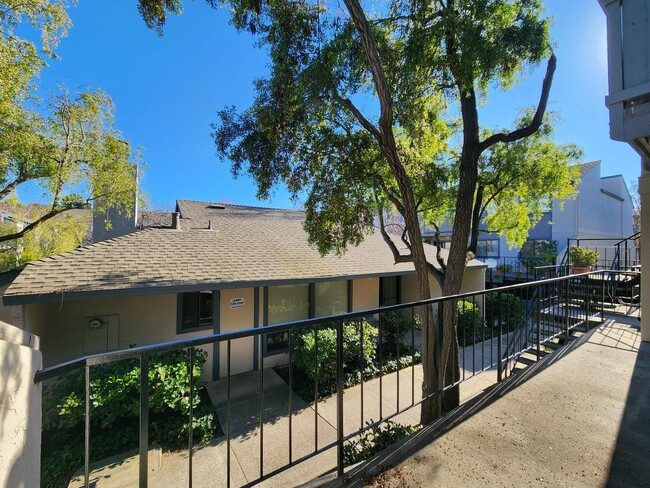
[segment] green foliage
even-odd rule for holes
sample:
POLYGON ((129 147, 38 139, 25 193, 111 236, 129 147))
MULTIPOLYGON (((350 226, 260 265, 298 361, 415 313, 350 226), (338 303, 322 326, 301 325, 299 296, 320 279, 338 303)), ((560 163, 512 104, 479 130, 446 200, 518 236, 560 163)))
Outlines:
POLYGON ((489 331, 485 330, 483 316, 481 310, 478 304, 471 301, 463 300, 459 300, 457 306, 458 312, 457 327, 458 341, 461 346, 465 346, 480 342, 489 337, 489 331))
MULTIPOLYGON (((342 253, 374 230, 374 216, 378 210, 405 198, 382 145, 368 126, 377 126, 376 117, 362 114, 351 100, 376 95, 373 74, 360 37, 352 19, 323 3, 270 1, 262 3, 260 16, 251 12, 246 2, 230 1, 234 27, 254 32, 261 47, 267 50, 272 60, 268 75, 256 82, 257 97, 251 107, 241 112, 230 106, 220 112, 213 134, 219 156, 231 162, 234 175, 246 172, 257 182, 259 198, 266 198, 276 184, 285 183, 296 199, 305 195, 306 227, 310 241, 324 254, 330 252, 342 253)), ((437 223, 454 212, 458 185, 460 148, 457 135, 462 126, 455 116, 460 91, 475 86, 484 91, 494 81, 507 88, 519 80, 526 68, 535 65, 550 52, 549 19, 542 18, 542 3, 532 0, 463 0, 448 4, 433 2, 416 4, 394 0, 387 5, 392 15, 367 15, 393 100, 380 102, 394 107, 393 137, 416 200, 422 202, 424 221, 437 223)), ((513 182, 513 190, 557 195, 556 185, 566 185, 566 169, 554 179, 550 177, 573 154, 569 149, 557 148, 546 138, 544 147, 550 155, 542 161, 523 159, 541 152, 541 144, 500 144, 484 164, 486 181, 490 175, 488 166, 501 167, 496 160, 511 153, 509 161, 538 167, 535 181, 513 182)), ((517 218, 514 227, 522 228, 521 212, 497 214, 517 218)), ((506 222, 494 216, 493 224, 506 231, 506 222)), ((526 199, 525 205, 534 206, 532 197, 526 199)), ((521 232, 510 229, 513 239, 521 232)), ((519 124, 530 119, 522 115, 519 124)), ((534 174, 528 169, 521 177, 534 174)))
POLYGON ((509 293, 501 293, 493 292, 485 294, 485 317, 488 327, 494 327, 498 326, 497 322, 500 318, 504 331, 512 331, 518 325, 521 320, 522 314, 522 303, 521 299, 514 295, 509 293))
MULTIPOLYGON (((296 390, 303 399, 308 400, 313 393, 313 386, 317 378, 319 385, 319 392, 325 395, 336 391, 337 365, 337 328, 333 325, 328 327, 320 327, 316 330, 310 330, 304 329, 294 332, 292 338, 292 348, 293 368, 296 375, 294 379, 296 386, 296 390)), ((348 377, 348 384, 354 382, 362 368, 373 368, 375 363, 378 331, 376 327, 364 320, 343 324, 343 352, 344 372, 348 377), (363 333, 363 344, 360 342, 363 333)))
MULTIPOLYGON (((559 145, 552 142, 553 124, 558 117, 552 113, 546 113, 543 124, 535 134, 513 143, 495 145, 483 154, 479 166, 479 180, 478 185, 483 195, 482 211, 486 214, 485 220, 488 230, 505 235, 510 246, 522 247, 532 226, 536 225, 550 205, 553 199, 571 199, 577 197, 577 189, 580 179, 578 163, 583 153, 576 145, 559 145)), ((517 123, 517 127, 522 127, 529 123, 532 116, 531 111, 524 111, 517 123)))
POLYGON ((409 351, 411 346, 406 339, 413 328, 419 329, 421 325, 419 316, 410 314, 406 309, 402 311, 389 312, 382 314, 382 342, 383 347, 382 352, 386 355, 395 355, 397 351, 398 342, 401 353, 405 353, 409 351))
POLYGON ((59 214, 73 209, 94 207, 100 213, 111 207, 123 209, 127 215, 136 197, 135 164, 140 161, 139 151, 132 148, 114 126, 113 115, 114 109, 110 96, 98 89, 69 95, 62 87, 47 93, 57 93, 42 101, 36 81, 47 60, 39 56, 39 51, 49 58, 54 57, 53 49, 69 27, 70 22, 65 8, 68 2, 61 0, 4 1, 0 7, 0 104, 0 203, 5 203, 25 185, 37 185, 43 190, 42 201, 47 203, 48 210, 32 220, 30 224, 9 234, 0 234, 0 243, 18 239, 59 214), (21 38, 19 34, 29 34, 26 25, 41 33, 41 50, 30 40, 21 38))
MULTIPOLYGON (((71 213, 66 213, 55 218, 44 222, 31 232, 19 239, 9 241, 0 246, 0 272, 22 266, 27 263, 49 256, 70 251, 81 245, 88 231, 88 222, 82 216, 71 213)), ((0 235, 6 235, 18 231, 16 223, 0 223, 0 235)), ((13 216, 21 219, 25 207, 17 206, 12 208, 13 216)), ((36 215, 40 215, 47 210, 42 209, 36 215)))
MULTIPOLYGON (((91 429, 91 462, 136 448, 138 444, 139 404, 139 383, 140 369, 137 361, 128 360, 91 367, 90 409, 91 429)), ((84 387, 84 371, 77 371, 62 377, 55 383, 45 389, 43 403, 42 474, 43 486, 66 486, 73 472, 83 465, 83 439, 85 416, 84 387)), ((189 394, 189 382, 190 372, 188 351, 175 351, 152 356, 149 361, 149 375, 150 443, 158 442, 165 450, 183 448, 187 442, 190 399, 189 394)), ((192 371, 196 386, 192 400, 194 410, 193 433, 195 442, 206 442, 216 434, 217 424, 215 415, 204 388, 198 380, 207 355, 204 350, 196 349, 192 371)))
POLYGON ((570 264, 579 267, 587 267, 596 266, 599 255, 596 251, 578 247, 574 246, 569 248, 569 260, 570 264))
MULTIPOLYGON (((415 433, 418 429, 414 427, 398 424, 391 421, 386 422, 373 427, 354 438, 344 445, 344 462, 345 466, 350 466, 365 460, 411 434, 415 433)), ((372 420, 366 423, 369 425, 373 423, 372 420)))
POLYGON ((138 0, 138 9, 147 27, 155 30, 160 35, 162 35, 164 25, 165 25, 168 13, 179 15, 182 11, 182 0, 138 0))

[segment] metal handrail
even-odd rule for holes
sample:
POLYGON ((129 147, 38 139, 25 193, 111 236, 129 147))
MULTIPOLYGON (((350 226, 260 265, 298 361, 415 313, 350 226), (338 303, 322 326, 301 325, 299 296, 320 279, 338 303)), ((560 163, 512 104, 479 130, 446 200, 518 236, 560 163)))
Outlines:
MULTIPOLYGON (((510 363, 524 352, 536 347, 539 360, 542 342, 563 333, 556 326, 548 327, 540 318, 552 307, 552 314, 561 314, 563 330, 567 335, 579 320, 588 321, 590 317, 590 306, 596 306, 588 299, 584 299, 584 309, 569 310, 569 283, 587 287, 579 291, 589 298, 594 283, 602 287, 603 296, 607 271, 595 271, 582 274, 552 278, 493 289, 466 293, 330 316, 186 339, 87 356, 38 371, 34 379, 37 383, 85 367, 85 444, 84 478, 87 487, 89 483, 90 441, 90 384, 92 366, 128 359, 139 359, 140 365, 140 486, 147 486, 149 399, 148 359, 154 354, 189 348, 191 361, 193 348, 210 344, 226 343, 227 385, 227 484, 230 485, 231 393, 232 340, 288 332, 290 342, 293 332, 300 329, 334 325, 336 332, 336 440, 320 447, 316 430, 314 450, 295 460, 290 453, 288 463, 269 472, 263 471, 263 431, 260 430, 260 475, 256 482, 266 479, 331 448, 337 449, 337 474, 343 475, 343 446, 345 442, 376 425, 432 399, 439 397, 468 379, 489 369, 496 368, 499 382, 514 372, 510 363), (383 399, 382 385, 384 352, 381 347, 384 314, 410 309, 414 315, 416 309, 448 302, 455 304, 458 300, 469 299, 475 304, 489 294, 517 293, 532 290, 532 308, 526 310, 518 326, 521 331, 536 329, 536 340, 523 340, 523 336, 503 332, 503 316, 500 304, 498 312, 497 355, 493 351, 494 333, 486 339, 486 328, 482 329, 482 342, 474 337, 469 345, 463 341, 463 347, 459 349, 459 361, 462 353, 462 376, 448 383, 443 382, 440 388, 423 398, 415 399, 415 374, 411 375, 412 399, 405 407, 397 403, 397 411, 387 414, 382 411, 383 399), (377 315, 378 321, 380 419, 364 425, 363 406, 360 427, 347 434, 343 430, 344 407, 343 332, 344 322, 377 315), (481 364, 476 364, 477 345, 481 350, 481 364), (467 362, 466 354, 472 354, 471 372, 467 362), (506 355, 501 349, 506 340, 506 355), (601 280, 593 280, 599 275, 603 275, 601 280), (562 297, 561 289, 567 291, 562 297)), ((260 429, 264 426, 263 366, 260 370, 260 429)), ((399 398, 400 352, 398 340, 397 351, 397 398, 399 398)), ((316 382, 315 415, 314 429, 318 429, 318 385, 316 382)), ((193 449, 190 430, 189 447, 190 481, 193 449)), ((290 369, 289 378, 289 409, 293 390, 290 369)), ((438 320, 443 321, 442 307, 437 306, 438 320)), ((289 453, 292 445, 291 422, 289 424, 289 453)), ((363 393, 364 374, 361 370, 361 398, 363 393)), ((416 367, 412 349, 410 368, 416 367)), ((411 336, 414 344, 414 322, 411 326, 411 336)), ((292 360, 292 349, 289 348, 289 365, 292 360)), ((189 424, 193 422, 191 410, 189 424)), ((363 327, 360 339, 363 344, 363 327)), ((638 271, 624 274, 640 274, 638 271)), ((190 381, 190 393, 194 386, 190 381)))

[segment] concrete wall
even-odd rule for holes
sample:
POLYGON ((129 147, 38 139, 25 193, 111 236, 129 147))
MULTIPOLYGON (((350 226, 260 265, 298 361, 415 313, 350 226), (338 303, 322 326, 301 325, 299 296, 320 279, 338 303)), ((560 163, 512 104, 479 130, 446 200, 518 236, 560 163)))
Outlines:
POLYGON ((35 385, 33 381, 35 373, 42 367, 41 353, 38 349, 38 337, 5 323, 0 323, 0 487, 40 487, 41 421, 41 385, 35 385))

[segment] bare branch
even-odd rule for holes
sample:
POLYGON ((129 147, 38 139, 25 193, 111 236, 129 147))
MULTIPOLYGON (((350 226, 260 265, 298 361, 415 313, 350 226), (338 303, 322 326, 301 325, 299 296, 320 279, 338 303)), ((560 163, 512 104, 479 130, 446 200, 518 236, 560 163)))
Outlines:
POLYGON ((89 204, 87 201, 86 203, 74 205, 70 205, 53 209, 38 219, 32 222, 19 231, 14 233, 0 236, 0 243, 21 238, 41 224, 55 217, 60 214, 70 210, 76 209, 89 208, 89 204))
POLYGON ((508 133, 498 133, 492 135, 480 143, 478 151, 482 152, 498 142, 508 143, 516 141, 529 136, 536 132, 541 125, 548 101, 550 91, 557 62, 556 56, 552 54, 548 62, 546 74, 543 82, 541 95, 536 112, 530 124, 524 127, 508 133))
POLYGON ((334 99, 339 103, 345 108, 350 111, 359 122, 365 130, 366 129, 381 145, 382 139, 380 131, 372 124, 348 98, 343 98, 338 94, 334 92, 334 99))

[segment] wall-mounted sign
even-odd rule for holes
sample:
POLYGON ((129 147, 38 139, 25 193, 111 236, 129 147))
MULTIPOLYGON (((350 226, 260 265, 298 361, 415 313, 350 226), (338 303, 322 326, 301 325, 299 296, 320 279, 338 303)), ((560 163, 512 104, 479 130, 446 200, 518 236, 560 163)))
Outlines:
POLYGON ((242 298, 233 298, 231 299, 230 300, 230 309, 237 309, 244 308, 244 299, 242 298))

